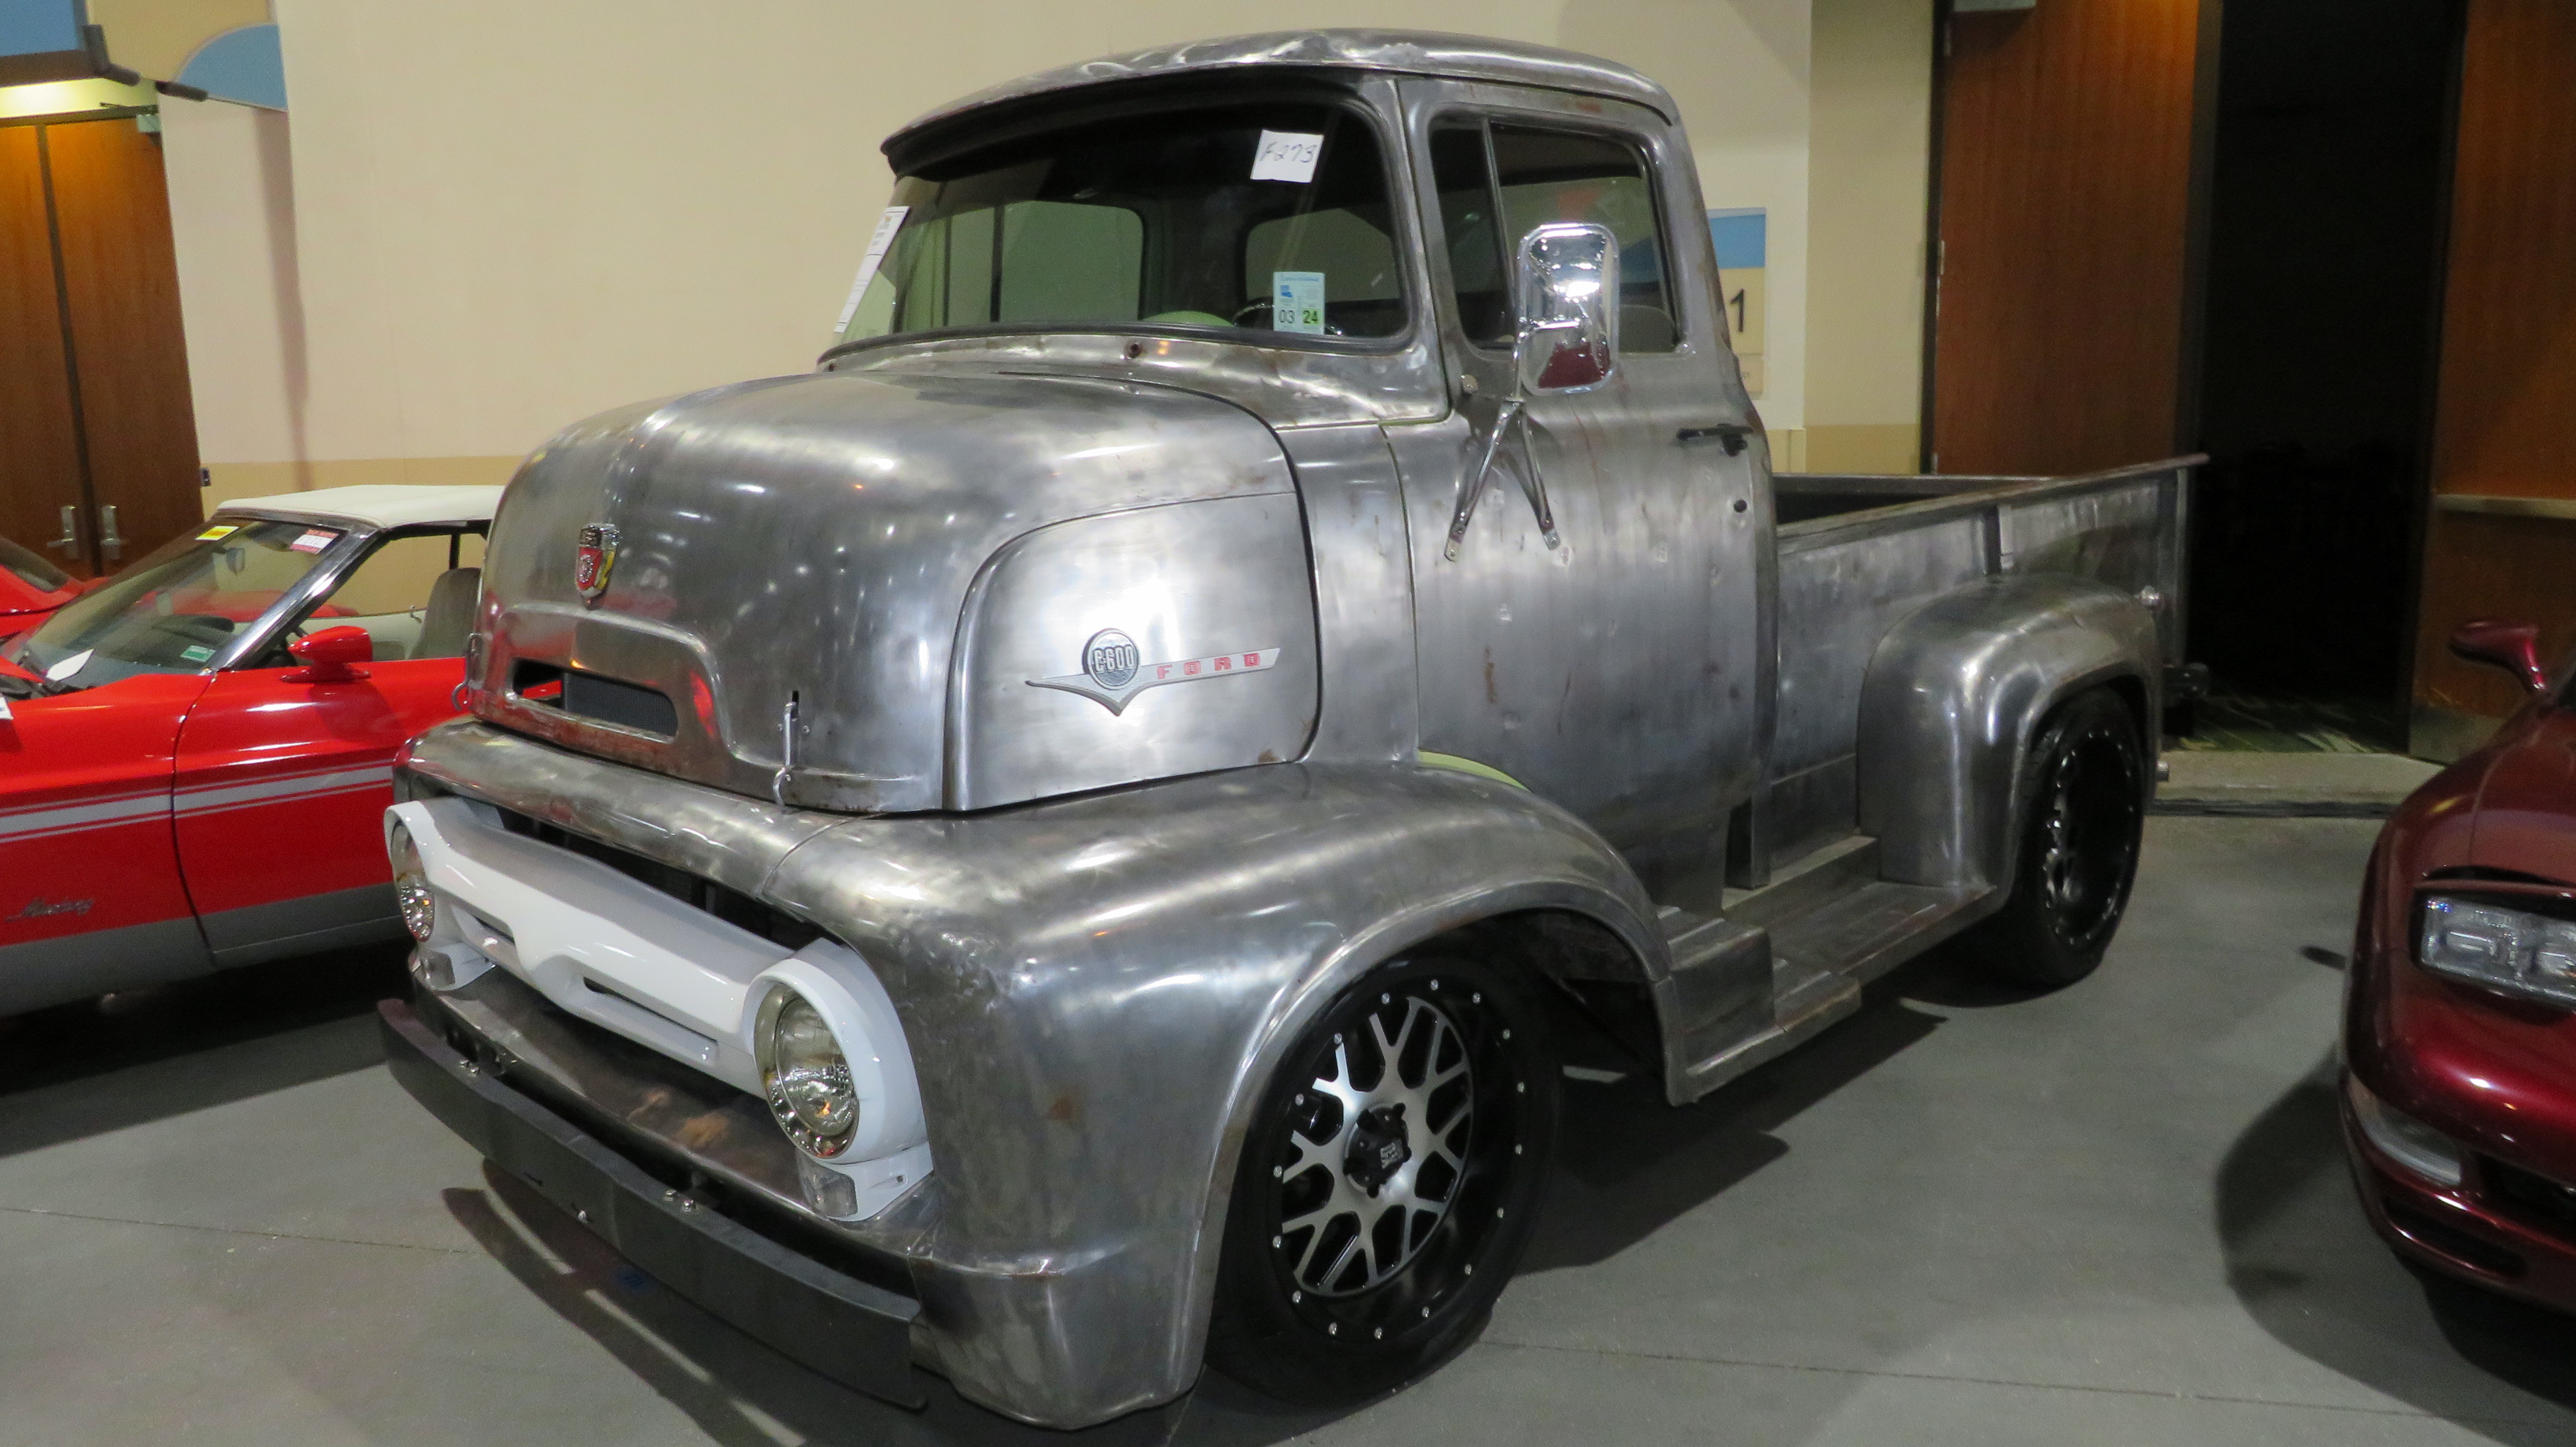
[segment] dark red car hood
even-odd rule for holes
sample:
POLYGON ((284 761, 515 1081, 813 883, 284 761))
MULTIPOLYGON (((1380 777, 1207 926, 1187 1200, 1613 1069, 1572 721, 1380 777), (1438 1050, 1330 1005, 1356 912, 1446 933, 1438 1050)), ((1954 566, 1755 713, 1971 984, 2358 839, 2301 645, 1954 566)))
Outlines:
POLYGON ((2477 783, 2463 864, 2540 876, 2560 883, 2576 883, 2576 709, 2560 708, 2529 712, 2513 721, 2487 752, 2488 763, 2477 783))

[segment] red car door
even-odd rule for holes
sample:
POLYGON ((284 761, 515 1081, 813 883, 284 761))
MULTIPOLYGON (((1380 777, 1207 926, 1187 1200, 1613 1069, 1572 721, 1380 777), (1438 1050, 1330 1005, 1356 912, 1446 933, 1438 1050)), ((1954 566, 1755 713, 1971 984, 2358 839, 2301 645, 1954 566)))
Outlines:
POLYGON ((179 735, 174 812, 179 861, 217 964, 229 966, 388 935, 399 929, 382 835, 382 815, 391 802, 391 759, 404 740, 451 715, 464 664, 453 657, 370 662, 365 679, 335 684, 289 681, 296 669, 260 668, 221 673, 190 712, 179 735))
POLYGON ((184 716, 210 683, 205 675, 146 673, 67 695, 9 700, 9 719, 0 720, 0 1016, 206 970, 211 963, 184 890, 174 845, 170 810, 175 747, 184 716))

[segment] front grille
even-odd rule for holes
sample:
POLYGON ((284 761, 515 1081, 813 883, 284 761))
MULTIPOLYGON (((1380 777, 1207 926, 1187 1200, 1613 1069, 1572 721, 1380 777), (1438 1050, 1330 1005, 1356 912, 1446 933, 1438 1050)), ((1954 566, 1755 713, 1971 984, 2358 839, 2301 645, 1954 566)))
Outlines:
POLYGON ((507 808, 498 810, 506 830, 593 859, 716 918, 794 951, 823 938, 824 932, 801 919, 721 883, 578 834, 507 808))
POLYGON ((679 718, 673 701, 660 691, 592 673, 522 660, 513 670, 512 689, 522 701, 559 710, 564 713, 667 739, 677 736, 679 718))
POLYGON ((2480 1157, 2481 1178, 2498 1207, 2522 1219, 2562 1235, 2576 1236, 2576 1189, 2492 1157, 2480 1157))

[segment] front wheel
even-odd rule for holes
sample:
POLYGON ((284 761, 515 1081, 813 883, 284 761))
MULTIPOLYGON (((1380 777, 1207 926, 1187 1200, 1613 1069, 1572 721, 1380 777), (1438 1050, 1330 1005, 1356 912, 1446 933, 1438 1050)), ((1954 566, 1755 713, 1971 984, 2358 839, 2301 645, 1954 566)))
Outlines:
POLYGON ((1231 1200, 1207 1355, 1227 1375, 1281 1399, 1314 1405, 1354 1401, 1398 1385, 1442 1361, 1474 1336, 1512 1272, 1530 1232, 1552 1150, 1558 1113, 1557 1067, 1543 1017, 1507 965, 1475 952, 1421 952, 1376 971, 1346 992, 1304 1031, 1266 1090, 1248 1131, 1231 1200))
POLYGON ((2147 765, 2134 718, 2119 697, 2105 688, 2076 696, 2044 720, 2025 768, 2020 801, 2021 832, 2011 892, 2004 906, 1961 941, 1981 966, 2017 984, 2053 989, 2082 979, 2096 969, 2126 908, 2142 837, 2147 765))

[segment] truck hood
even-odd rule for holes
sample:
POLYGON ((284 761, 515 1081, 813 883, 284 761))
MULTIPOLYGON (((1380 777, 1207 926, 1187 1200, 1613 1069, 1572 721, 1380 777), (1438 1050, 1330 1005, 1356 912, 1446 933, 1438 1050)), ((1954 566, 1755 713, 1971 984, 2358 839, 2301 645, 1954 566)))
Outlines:
POLYGON ((1293 495, 1291 471, 1272 431, 1240 408, 1182 390, 1115 379, 1027 375, 934 375, 876 371, 765 379, 606 413, 568 429, 530 457, 504 497, 490 541, 471 673, 476 714, 496 724, 679 777, 810 807, 892 812, 951 807, 946 768, 962 617, 989 564, 1016 540, 1072 520, 1201 502, 1293 495), (603 586, 582 590, 586 528, 591 534, 603 586))

